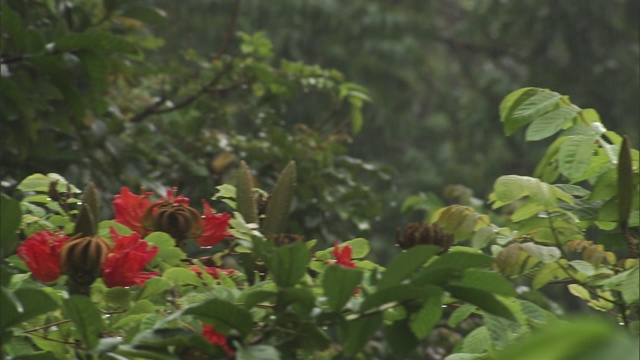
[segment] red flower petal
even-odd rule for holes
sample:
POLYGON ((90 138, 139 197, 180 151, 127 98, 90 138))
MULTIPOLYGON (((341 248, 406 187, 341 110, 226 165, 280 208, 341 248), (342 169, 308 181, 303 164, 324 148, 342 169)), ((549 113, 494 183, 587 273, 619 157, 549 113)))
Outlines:
POLYGON ((217 332, 214 327, 205 324, 201 327, 203 328, 202 335, 206 340, 215 345, 222 347, 225 352, 229 355, 234 355, 235 351, 228 345, 227 337, 224 335, 217 332))
POLYGON ((151 201, 146 198, 152 193, 148 192, 142 195, 135 195, 127 188, 123 187, 120 194, 114 196, 113 204, 115 213, 115 221, 128 227, 139 234, 144 235, 145 231, 141 223, 142 216, 147 208, 151 205, 151 201))
POLYGON ((357 266, 353 263, 351 259, 352 253, 352 247, 349 245, 344 245, 341 250, 337 243, 334 243, 334 248, 333 255, 335 258, 337 264, 344 266, 348 268, 354 268, 357 266))
POLYGON ((63 246, 70 238, 62 233, 54 233, 47 231, 40 231, 25 240, 17 249, 17 254, 26 264, 36 279, 45 282, 50 282, 55 280, 61 275, 60 260, 60 251, 63 246))
POLYGON ((125 287, 135 285, 143 285, 146 280, 159 274, 154 272, 141 272, 144 267, 157 253, 159 249, 156 245, 148 249, 149 244, 146 241, 142 240, 140 235, 136 233, 130 235, 124 236, 119 235, 115 229, 111 228, 111 236, 116 245, 108 255, 103 264, 103 279, 108 288, 119 286, 125 287))
POLYGON ((227 237, 232 236, 232 234, 228 231, 230 215, 226 213, 216 213, 204 200, 203 202, 204 212, 202 220, 203 224, 203 232, 197 240, 198 244, 203 247, 212 246, 222 241, 227 237))
MULTIPOLYGON (((222 273, 228 276, 234 274, 236 270, 230 269, 224 269, 216 267, 209 267, 205 266, 204 268, 207 273, 216 279, 219 279, 219 273, 222 273)), ((190 265, 189 269, 195 272, 199 275, 201 274, 201 268, 195 265, 190 265)))

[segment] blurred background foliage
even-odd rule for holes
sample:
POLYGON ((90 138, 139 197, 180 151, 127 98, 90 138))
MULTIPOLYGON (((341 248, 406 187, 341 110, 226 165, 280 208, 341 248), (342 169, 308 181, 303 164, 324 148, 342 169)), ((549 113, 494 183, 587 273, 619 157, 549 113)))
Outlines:
POLYGON ((245 160, 254 172, 256 185, 269 192, 279 171, 292 159, 298 163, 298 184, 290 230, 327 243, 359 236, 367 236, 381 253, 393 243, 395 228, 422 214, 402 214, 401 205, 407 196, 422 193, 428 201, 469 202, 474 194, 483 199, 499 174, 530 174, 548 143, 525 144, 522 135, 505 138, 498 117, 498 103, 510 91, 525 86, 543 87, 571 95, 573 103, 594 106, 611 129, 631 136, 632 146, 637 146, 640 89, 639 2, 635 0, 564 2, 550 0, 412 1, 367 0, 341 1, 237 1, 8 0, 1 3, 2 28, 0 92, 0 176, 3 192, 11 192, 20 180, 33 172, 58 172, 77 185, 93 179, 104 194, 115 194, 121 186, 144 187, 162 194, 164 186, 175 186, 192 199, 209 198, 220 183, 231 181, 240 160, 245 160))

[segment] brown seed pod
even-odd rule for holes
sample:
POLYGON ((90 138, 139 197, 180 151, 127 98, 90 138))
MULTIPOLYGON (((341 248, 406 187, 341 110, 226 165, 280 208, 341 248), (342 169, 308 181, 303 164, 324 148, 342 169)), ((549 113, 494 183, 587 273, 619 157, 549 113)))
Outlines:
POLYGON ((396 238, 396 242, 402 249, 407 249, 417 245, 434 245, 442 247, 444 253, 453 243, 453 235, 448 233, 442 228, 435 224, 424 224, 415 222, 413 223, 409 223, 402 231, 398 229, 396 238))
POLYGON ((169 201, 156 202, 148 208, 146 210, 142 217, 142 224, 145 229, 151 231, 161 231, 169 234, 179 243, 188 238, 194 238, 199 237, 203 230, 203 226, 200 213, 195 209, 187 205, 182 204, 169 201))
POLYGON ((75 284, 83 286, 88 286, 92 284, 95 279, 101 276, 102 272, 102 263, 111 250, 111 244, 99 235, 77 238, 71 240, 65 244, 61 250, 61 267, 62 273, 67 275, 75 284))

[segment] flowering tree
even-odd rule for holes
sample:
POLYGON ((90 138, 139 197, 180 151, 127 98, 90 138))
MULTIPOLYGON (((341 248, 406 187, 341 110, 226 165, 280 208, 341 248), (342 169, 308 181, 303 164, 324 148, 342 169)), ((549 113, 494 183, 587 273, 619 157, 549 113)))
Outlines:
POLYGON ((97 189, 90 183, 79 200, 80 190, 56 174, 33 174, 22 181, 18 187, 26 197, 20 202, 2 195, 2 338, 4 355, 25 359, 30 352, 60 358, 150 359, 223 358, 250 359, 436 357, 430 337, 475 321, 481 321, 452 349, 442 350, 448 359, 595 359, 603 353, 622 359, 637 357, 638 349, 634 341, 605 322, 580 320, 567 324, 519 281, 519 277, 529 278, 534 290, 554 282, 568 282, 568 289, 592 307, 607 312, 638 336, 638 254, 637 229, 638 153, 629 147, 628 141, 605 129, 591 111, 581 110, 556 93, 540 89, 522 89, 508 96, 500 107, 508 133, 531 122, 527 136, 537 139, 567 128, 550 149, 543 162, 560 166, 537 171, 554 181, 561 173, 574 180, 591 172, 595 188, 584 204, 577 201, 588 194, 578 185, 552 185, 535 178, 508 176, 497 179, 491 199, 495 209, 524 198, 502 227, 492 223, 490 215, 462 204, 444 207, 432 214, 430 223, 411 223, 398 233, 397 244, 404 249, 385 267, 365 259, 371 247, 365 239, 357 238, 314 251, 319 242, 283 232, 296 181, 296 168, 293 162, 285 167, 270 194, 251 186, 251 170, 241 162, 233 185, 220 185, 211 200, 230 207, 232 213, 217 213, 205 199, 202 212, 190 206, 190 200, 170 187, 163 199, 143 190, 138 196, 125 187, 112 199, 116 219, 99 221, 97 189), (618 256, 583 235, 591 224, 620 237, 628 250, 618 256), (586 155, 574 153, 574 142, 594 150, 586 155), (580 166, 566 152, 584 157, 580 166), (573 259, 567 252, 581 252, 582 260, 573 259), (25 239, 18 244, 15 240, 17 232, 25 239))

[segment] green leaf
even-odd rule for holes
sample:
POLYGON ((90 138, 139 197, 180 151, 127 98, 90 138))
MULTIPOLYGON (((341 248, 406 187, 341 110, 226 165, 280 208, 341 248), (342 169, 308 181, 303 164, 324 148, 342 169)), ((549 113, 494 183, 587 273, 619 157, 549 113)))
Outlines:
POLYGON ((561 277, 564 273, 562 269, 559 264, 555 262, 551 262, 546 264, 541 267, 535 275, 532 285, 533 289, 536 290, 547 284, 550 281, 556 278, 561 277))
POLYGON ((184 314, 196 316, 203 321, 214 326, 218 323, 224 324, 226 326, 238 330, 243 336, 248 334, 251 330, 253 326, 253 320, 251 314, 246 310, 240 307, 219 299, 211 299, 194 306, 189 307, 183 311, 184 314))
POLYGON ((300 279, 306 274, 308 264, 311 257, 310 253, 304 243, 300 242, 295 243, 277 248, 272 256, 265 260, 268 268, 273 274, 276 283, 282 287, 290 287, 295 286, 300 279))
POLYGON ((629 272, 623 281, 621 290, 624 301, 628 304, 638 304, 640 296, 640 290, 638 284, 640 281, 640 268, 637 266, 629 272))
POLYGON ((9 289, 3 286, 2 289, 2 316, 0 319, 0 327, 5 328, 15 326, 25 321, 27 321, 39 315, 58 309, 58 303, 46 293, 40 289, 34 288, 19 288, 12 293, 9 289))
POLYGON ((236 193, 237 209, 242 215, 247 223, 258 223, 258 212, 256 204, 256 199, 253 190, 253 176, 246 162, 241 161, 236 177, 236 193))
POLYGON ((163 273, 162 276, 164 278, 174 285, 193 285, 198 286, 202 285, 203 281, 195 272, 185 268, 170 268, 163 273))
POLYGON ((545 328, 495 354, 494 360, 510 360, 569 359, 593 360, 602 359, 637 359, 640 354, 638 350, 637 339, 633 339, 604 321, 588 319, 575 319, 570 322, 556 322, 545 328))
POLYGON ((296 166, 294 161, 291 161, 283 170, 280 175, 271 194, 265 213, 265 218, 261 228, 263 235, 268 238, 276 234, 282 233, 286 224, 294 192, 294 188, 296 183, 296 166))
POLYGON ((408 319, 403 319, 394 322, 390 325, 383 326, 383 331, 385 339, 391 348, 395 356, 400 359, 407 358, 410 353, 415 349, 419 342, 419 340, 410 328, 408 319))
POLYGON ((412 331, 418 339, 422 339, 426 337, 440 319, 442 315, 441 299, 440 296, 432 296, 427 298, 423 305, 421 307, 419 311, 411 315, 410 320, 410 327, 412 331))
POLYGON ((137 296, 137 300, 141 300, 146 299, 161 293, 170 288, 171 286, 168 280, 162 277, 155 277, 146 281, 142 289, 137 296))
POLYGON ((535 322, 540 324, 548 322, 549 317, 548 313, 543 309, 537 305, 528 301, 522 300, 517 300, 520 304, 521 310, 524 315, 529 322, 535 322))
POLYGON ((327 304, 330 310, 337 312, 340 311, 347 302, 353 295, 353 293, 357 286, 361 282, 363 274, 361 270, 355 269, 351 269, 338 265, 330 266, 324 271, 322 279, 322 288, 323 286, 325 296, 327 296, 327 304))
POLYGON ((486 351, 490 345, 491 341, 488 330, 486 326, 480 326, 467 335, 464 339, 462 345, 462 351, 469 353, 481 353, 486 351))
POLYGON ((61 51, 68 51, 76 49, 88 49, 101 51, 132 54, 136 52, 136 47, 122 37, 114 35, 106 31, 97 29, 79 33, 70 32, 58 38, 55 44, 56 50, 61 51))
POLYGON ((278 292, 271 290, 266 290, 259 289, 255 290, 251 290, 245 295, 243 292, 244 306, 246 309, 250 309, 256 305, 262 303, 270 301, 276 298, 278 292))
POLYGON ((113 287, 115 288, 110 288, 105 291, 104 296, 105 302, 110 305, 120 307, 128 307, 130 302, 130 292, 128 289, 121 287, 113 287))
POLYGON ((455 327, 462 321, 472 314, 476 310, 477 306, 470 304, 463 304, 463 305, 454 310, 451 314, 447 322, 450 327, 455 327))
POLYGON ((569 262, 570 265, 577 270, 584 274, 588 276, 593 276, 596 272, 596 270, 592 263, 582 260, 574 260, 569 262))
POLYGON ((493 263, 495 259, 488 255, 478 252, 454 251, 449 251, 432 262, 428 266, 428 268, 445 267, 453 267, 463 269, 481 267, 487 266, 493 263))
POLYGON ((11 198, 4 194, 0 194, 0 213, 2 217, 0 224, 0 245, 1 258, 5 258, 13 254, 18 244, 17 237, 17 231, 20 226, 22 215, 19 202, 11 198))
POLYGON ((316 298, 309 288, 287 288, 278 291, 276 302, 276 312, 292 311, 300 316, 307 317, 313 308, 316 298))
POLYGON ((520 127, 526 125, 527 122, 514 121, 513 116, 513 112, 517 109, 526 101, 541 91, 541 89, 535 88, 522 88, 511 93, 504 98, 499 107, 500 119, 504 127, 504 131, 506 135, 511 135, 520 127))
POLYGON ((560 147, 558 155, 559 169, 561 173, 571 180, 576 179, 583 175, 589 166, 593 155, 595 137, 591 136, 579 136, 569 136, 567 140, 563 142, 560 147))
POLYGON ((362 348, 373 334, 378 330, 382 322, 383 316, 381 313, 376 313, 371 315, 359 318, 351 321, 347 321, 343 326, 343 351, 346 356, 356 355, 362 348))
POLYGON ((450 283, 453 285, 459 285, 482 290, 496 294, 506 296, 515 296, 516 294, 515 290, 512 284, 508 281, 500 274, 496 272, 476 269, 466 269, 462 280, 455 280, 450 283))
POLYGON ((411 280, 411 284, 415 286, 422 286, 426 284, 441 286, 449 282, 462 278, 463 272, 460 268, 453 266, 438 266, 436 267, 428 266, 420 270, 411 280))
POLYGON ((544 263, 551 263, 557 261, 561 256, 561 251, 556 247, 543 246, 530 242, 526 243, 520 244, 520 248, 527 252, 531 256, 537 259, 539 259, 544 263))
POLYGON ((182 262, 181 260, 187 257, 185 253, 178 247, 176 247, 176 242, 169 234, 162 232, 153 232, 143 239, 152 245, 156 245, 159 249, 157 254, 152 260, 151 264, 163 263, 167 267, 181 266, 182 262))
POLYGON ((155 347, 135 345, 131 345, 125 344, 118 347, 116 351, 117 354, 127 356, 125 359, 141 359, 164 360, 180 360, 177 356, 167 353, 167 349, 159 349, 155 347))
POLYGON ((432 257, 443 250, 439 247, 430 245, 419 245, 421 246, 416 246, 396 256, 388 266, 377 285, 379 290, 388 287, 399 284, 420 268, 432 257))
MULTIPOLYGON (((356 238, 351 240, 346 241, 342 246, 347 245, 352 246, 352 259, 358 259, 363 258, 369 253, 370 249, 370 244, 366 239, 362 238, 356 238)), ((333 251, 333 249, 330 250, 333 251)))
POLYGON ((89 297, 78 295, 72 295, 69 299, 64 299, 63 304, 67 315, 72 321, 80 339, 89 349, 95 348, 98 344, 99 338, 99 334, 102 329, 102 317, 100 312, 89 297))
POLYGON ((272 346, 266 345, 255 345, 244 348, 240 348, 237 352, 235 356, 236 360, 279 360, 280 356, 278 350, 272 346))
POLYGON ((438 287, 430 285, 426 285, 418 287, 410 285, 395 285, 377 291, 366 298, 362 303, 359 310, 362 312, 393 302, 401 302, 414 299, 424 299, 431 296, 437 297, 442 295, 442 289, 438 287))
POLYGON ((561 190, 541 181, 538 179, 524 176, 512 175, 500 176, 495 182, 492 195, 493 199, 500 203, 494 203, 494 208, 502 205, 507 204, 526 196, 530 196, 533 201, 538 204, 543 205, 546 209, 550 209, 556 207, 558 197, 568 202, 573 202, 572 198, 568 194, 564 194, 561 190))
POLYGON ((521 332, 521 326, 519 322, 514 320, 510 320, 500 317, 494 316, 490 314, 484 314, 483 318, 489 334, 493 348, 498 349, 504 348, 510 340, 514 339, 521 332))
POLYGON ((534 119, 527 129, 525 135, 526 141, 537 141, 549 137, 562 129, 569 124, 579 111, 576 108, 567 106, 559 106, 535 119, 534 119))
POLYGON ((445 290, 449 292, 452 297, 468 302, 477 306, 481 309, 489 313, 509 319, 514 320, 515 318, 511 310, 492 294, 478 289, 468 287, 453 285, 446 285, 445 290))

